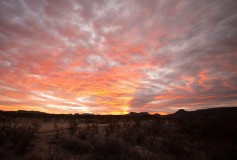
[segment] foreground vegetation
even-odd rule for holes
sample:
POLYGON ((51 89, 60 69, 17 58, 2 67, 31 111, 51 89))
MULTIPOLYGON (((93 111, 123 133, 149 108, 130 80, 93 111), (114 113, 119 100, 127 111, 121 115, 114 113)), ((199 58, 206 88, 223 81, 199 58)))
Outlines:
POLYGON ((176 160, 184 160, 188 159, 193 160, 220 160, 237 159, 237 124, 236 118, 223 118, 213 117, 191 118, 171 117, 149 116, 94 116, 84 116, 50 117, 37 117, 35 118, 1 115, 0 128, 0 155, 1 159, 15 159, 30 160, 28 159, 42 160, 46 159, 51 160, 77 159, 84 160, 176 160), (51 124, 51 128, 44 129, 44 124, 51 124))

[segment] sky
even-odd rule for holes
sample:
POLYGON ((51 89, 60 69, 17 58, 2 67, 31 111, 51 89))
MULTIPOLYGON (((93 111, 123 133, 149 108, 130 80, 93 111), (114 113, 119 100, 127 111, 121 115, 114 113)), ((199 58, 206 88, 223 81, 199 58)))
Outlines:
POLYGON ((237 106, 237 0, 232 0, 0 0, 0 110, 34 110, 52 113, 83 113, 106 114, 125 114, 131 112, 144 112, 166 114, 172 113, 181 108, 188 110, 194 110, 207 108, 237 106))

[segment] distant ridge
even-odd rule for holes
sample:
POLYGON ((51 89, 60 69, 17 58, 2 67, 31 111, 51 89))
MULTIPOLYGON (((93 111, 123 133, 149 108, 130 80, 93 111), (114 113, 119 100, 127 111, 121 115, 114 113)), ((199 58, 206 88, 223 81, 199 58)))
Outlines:
POLYGON ((23 110, 19 110, 15 112, 18 113, 23 113, 36 114, 46 114, 48 113, 37 111, 29 111, 23 110))
MULTIPOLYGON (((154 116, 158 117, 183 118, 196 118, 200 117, 201 118, 208 117, 212 117, 229 118, 227 117, 233 118, 237 118, 237 107, 222 107, 220 108, 214 108, 204 109, 193 111, 187 111, 183 109, 180 109, 176 112, 172 114, 164 115, 156 114, 152 115, 147 112, 139 112, 141 113, 133 112, 128 113, 130 114, 124 115, 118 115, 120 116, 139 117, 154 116)), ((4 114, 16 116, 33 116, 31 117, 37 116, 37 117, 42 115, 43 116, 72 116, 70 115, 77 116, 117 116, 115 115, 97 115, 90 113, 84 113, 78 114, 80 113, 70 114, 53 114, 44 112, 36 111, 28 111, 24 110, 12 111, 4 111, 0 110, 0 114, 4 114)))
POLYGON ((126 115, 131 116, 148 116, 151 115, 147 112, 142 112, 138 113, 134 112, 130 112, 130 113, 126 115))
POLYGON ((0 113, 7 113, 18 114, 16 113, 21 114, 49 114, 49 113, 37 111, 30 111, 24 110, 10 111, 6 111, 0 110, 0 113))
POLYGON ((184 109, 180 109, 176 112, 173 114, 166 115, 169 117, 178 117, 182 118, 201 117, 226 117, 237 118, 237 107, 222 107, 220 108, 214 108, 204 109, 193 111, 185 111, 184 109))

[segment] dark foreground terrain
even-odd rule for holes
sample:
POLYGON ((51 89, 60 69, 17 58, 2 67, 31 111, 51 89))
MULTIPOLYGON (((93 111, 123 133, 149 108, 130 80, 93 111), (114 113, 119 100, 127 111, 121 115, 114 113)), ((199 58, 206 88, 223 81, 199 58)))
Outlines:
POLYGON ((192 112, 180 110, 174 114, 165 116, 155 115, 151 115, 144 113, 139 114, 133 113, 127 115, 119 116, 79 115, 55 115, 36 112, 28 112, 24 111, 12 112, 0 112, 0 159, 5 160, 17 159, 28 160, 64 160, 68 159, 79 160, 176 160, 237 160, 237 108, 220 108, 216 109, 201 110, 192 112))

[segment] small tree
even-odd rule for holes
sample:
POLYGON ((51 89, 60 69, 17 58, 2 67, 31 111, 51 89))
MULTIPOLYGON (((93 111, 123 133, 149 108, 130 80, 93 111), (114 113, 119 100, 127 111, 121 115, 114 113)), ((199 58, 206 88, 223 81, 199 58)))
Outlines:
POLYGON ((71 135, 74 135, 76 132, 78 128, 78 125, 75 119, 70 119, 69 121, 69 125, 68 129, 71 135))

